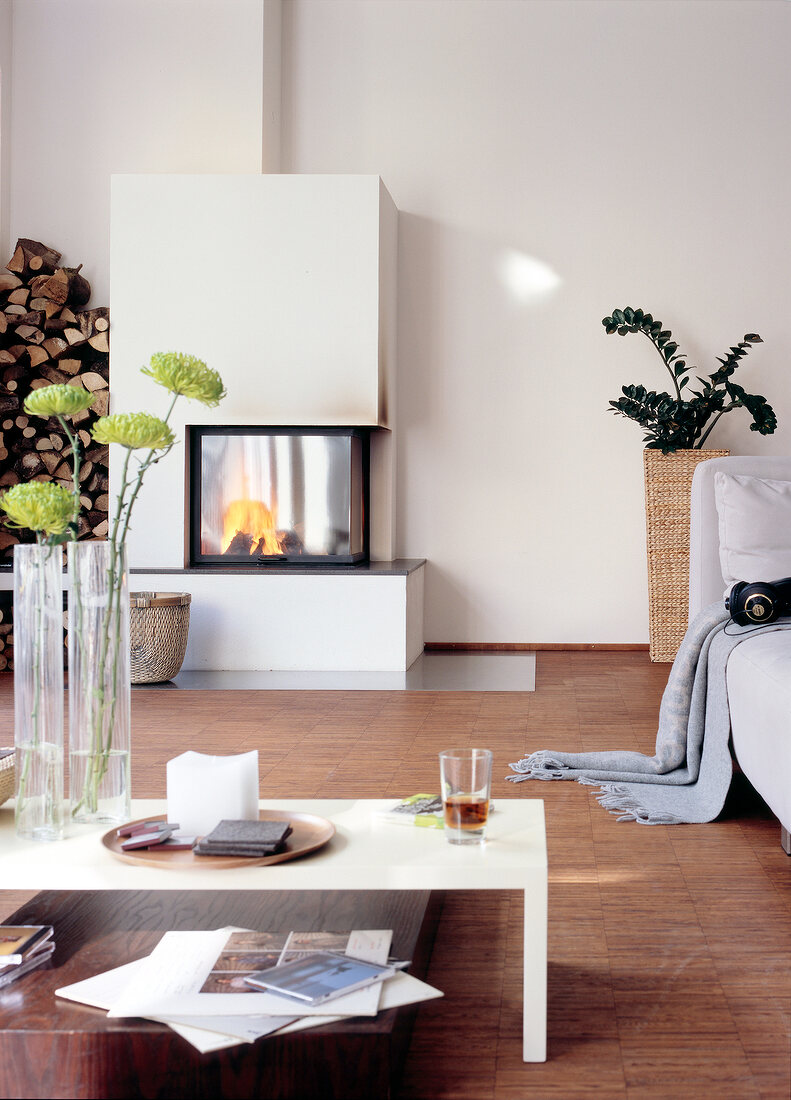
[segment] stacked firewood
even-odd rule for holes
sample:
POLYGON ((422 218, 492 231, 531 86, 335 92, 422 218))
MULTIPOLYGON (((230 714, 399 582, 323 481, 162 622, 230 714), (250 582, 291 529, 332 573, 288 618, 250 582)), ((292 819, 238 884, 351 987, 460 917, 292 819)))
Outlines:
POLYGON ((10 592, 0 593, 3 598, 0 602, 0 671, 13 669, 13 626, 12 601, 10 592))
MULTIPOLYGON (((98 417, 109 412, 109 308, 87 308, 92 287, 78 269, 60 266, 61 254, 36 240, 20 239, 6 269, 0 272, 0 488, 31 480, 52 481, 71 489, 71 447, 57 419, 28 416, 22 407, 30 391, 58 382, 85 388, 96 395, 92 408, 71 418, 72 430, 78 435, 82 453, 80 539, 105 538, 108 526, 108 447, 95 444, 88 430, 98 417)), ((4 526, 0 528, 0 559, 11 560, 14 543, 32 541, 29 532, 11 531, 4 526)))

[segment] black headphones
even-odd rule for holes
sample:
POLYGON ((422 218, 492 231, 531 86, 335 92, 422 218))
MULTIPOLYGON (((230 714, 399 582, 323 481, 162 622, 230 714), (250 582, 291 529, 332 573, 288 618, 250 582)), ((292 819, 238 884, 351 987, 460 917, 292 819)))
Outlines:
POLYGON ((734 622, 743 626, 769 624, 781 616, 791 614, 791 576, 771 582, 736 582, 725 601, 725 606, 734 622))

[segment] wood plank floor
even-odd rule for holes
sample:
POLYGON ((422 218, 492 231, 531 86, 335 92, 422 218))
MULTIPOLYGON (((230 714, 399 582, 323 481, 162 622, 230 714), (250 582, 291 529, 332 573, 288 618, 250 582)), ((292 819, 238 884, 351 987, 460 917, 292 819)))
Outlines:
MULTIPOLYGON (((598 805, 589 789, 568 783, 505 783, 508 763, 539 747, 575 750, 618 747, 653 752, 658 706, 669 665, 651 665, 646 653, 540 652, 535 693, 275 692, 215 692, 137 689, 133 693, 133 795, 165 796, 165 761, 184 750, 237 752, 259 749, 262 797, 400 796, 437 787, 437 751, 451 745, 482 744, 495 750, 494 796, 544 798, 547 816, 549 855, 549 1062, 525 1066, 520 1060, 522 903, 510 893, 448 895, 428 978, 447 995, 421 1007, 404 1076, 400 1100, 514 1100, 545 1098, 788 1100, 791 1090, 791 862, 779 845, 778 826, 745 781, 737 778, 721 819, 702 826, 648 827, 618 822, 598 805)), ((13 726, 11 676, 0 676, 0 718, 8 743, 13 726)), ((26 895, 5 893, 0 900, 4 916, 26 895)))

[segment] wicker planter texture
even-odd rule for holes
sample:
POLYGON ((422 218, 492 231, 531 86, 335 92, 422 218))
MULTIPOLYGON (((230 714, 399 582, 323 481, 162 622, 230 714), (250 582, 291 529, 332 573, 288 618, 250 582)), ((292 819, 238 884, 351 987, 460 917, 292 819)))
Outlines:
POLYGON ((15 795, 15 754, 12 750, 10 754, 0 759, 0 805, 15 795))
POLYGON ((161 682, 169 680, 178 673, 183 662, 187 644, 191 597, 190 593, 154 592, 130 593, 130 619, 131 683, 136 684, 161 682))
POLYGON ((699 462, 728 455, 729 450, 681 450, 665 456, 660 450, 647 448, 643 451, 644 466, 649 604, 650 656, 653 662, 673 662, 688 625, 688 606, 691 486, 695 468, 699 462))

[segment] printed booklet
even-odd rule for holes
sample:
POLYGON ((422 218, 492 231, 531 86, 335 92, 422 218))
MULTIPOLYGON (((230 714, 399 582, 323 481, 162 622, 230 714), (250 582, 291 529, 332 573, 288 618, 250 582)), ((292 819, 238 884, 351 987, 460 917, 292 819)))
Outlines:
POLYGON ((392 967, 374 964, 348 956, 327 951, 313 951, 301 958, 264 970, 249 974, 245 980, 252 986, 268 990, 282 996, 315 1005, 363 988, 393 976, 396 972, 392 967))

